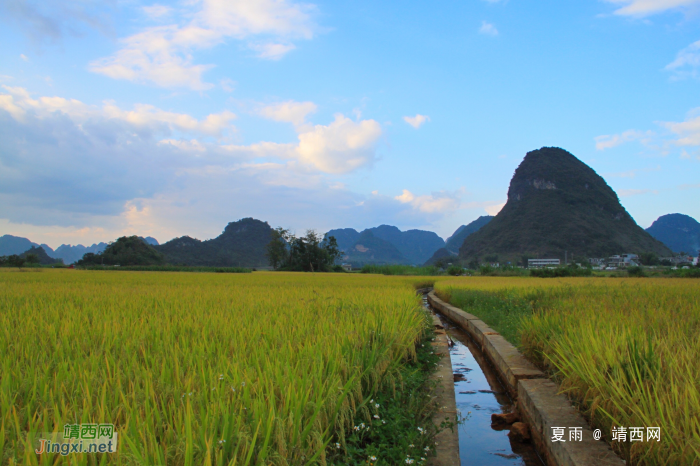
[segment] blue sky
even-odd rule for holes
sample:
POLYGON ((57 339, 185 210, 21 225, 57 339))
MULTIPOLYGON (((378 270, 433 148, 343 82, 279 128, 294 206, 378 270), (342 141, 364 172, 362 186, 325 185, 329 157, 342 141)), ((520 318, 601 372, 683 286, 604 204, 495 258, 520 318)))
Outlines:
POLYGON ((298 231, 351 227, 361 229, 382 224, 431 230, 446 238, 460 225, 501 209, 512 173, 528 151, 545 146, 562 146, 596 170, 618 193, 623 204, 643 228, 662 214, 681 212, 700 219, 700 0, 483 1, 406 2, 261 0, 257 1, 193 0, 157 3, 132 0, 54 2, 7 0, 2 3, 0 37, 0 232, 27 237, 53 246, 112 240, 124 234, 152 235, 162 242, 183 234, 205 239, 217 236, 228 222, 250 216, 298 231))

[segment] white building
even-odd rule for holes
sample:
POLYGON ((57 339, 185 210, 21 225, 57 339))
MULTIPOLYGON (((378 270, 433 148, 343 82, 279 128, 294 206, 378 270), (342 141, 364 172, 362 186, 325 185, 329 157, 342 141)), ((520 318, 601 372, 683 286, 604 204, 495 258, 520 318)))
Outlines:
POLYGON ((616 255, 612 256, 608 259, 608 267, 622 267, 639 266, 640 262, 638 255, 634 254, 624 254, 620 255, 616 255))
POLYGON ((550 266, 560 266, 560 259, 528 259, 528 268, 538 268, 550 266))

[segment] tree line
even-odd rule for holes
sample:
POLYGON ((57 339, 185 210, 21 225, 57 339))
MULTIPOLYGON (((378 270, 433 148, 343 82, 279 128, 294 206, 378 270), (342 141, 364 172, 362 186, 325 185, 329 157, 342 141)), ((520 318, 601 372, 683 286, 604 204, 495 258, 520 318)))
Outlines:
POLYGON ((272 232, 272 240, 268 243, 266 254, 270 264, 275 270, 321 272, 342 271, 342 267, 335 263, 342 255, 334 236, 326 238, 312 230, 308 230, 304 236, 297 237, 287 229, 279 227, 272 232))

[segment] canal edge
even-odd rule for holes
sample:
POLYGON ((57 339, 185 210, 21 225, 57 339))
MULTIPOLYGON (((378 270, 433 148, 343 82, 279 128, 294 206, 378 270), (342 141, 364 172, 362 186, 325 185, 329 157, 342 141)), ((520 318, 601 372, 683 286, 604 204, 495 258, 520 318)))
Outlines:
POLYGON ((436 457, 429 457, 428 466, 461 466, 459 449, 458 420, 454 387, 454 379, 447 335, 438 317, 432 314, 435 337, 435 341, 431 343, 435 351, 440 357, 437 370, 430 378, 437 381, 434 393, 435 399, 438 409, 432 419, 434 424, 439 427, 445 421, 453 423, 452 427, 445 427, 435 438, 436 445, 435 449, 436 457))
POLYGON ((564 395, 559 394, 558 387, 542 372, 526 359, 513 345, 475 316, 444 302, 431 291, 426 295, 430 305, 468 333, 481 348, 484 355, 495 368, 506 388, 513 398, 517 400, 517 408, 522 418, 528 425, 537 450, 548 466, 625 466, 625 461, 618 457, 605 442, 594 440, 592 431, 583 416, 575 409, 564 395), (581 428, 583 442, 554 442, 549 434, 553 427, 574 427, 581 428))

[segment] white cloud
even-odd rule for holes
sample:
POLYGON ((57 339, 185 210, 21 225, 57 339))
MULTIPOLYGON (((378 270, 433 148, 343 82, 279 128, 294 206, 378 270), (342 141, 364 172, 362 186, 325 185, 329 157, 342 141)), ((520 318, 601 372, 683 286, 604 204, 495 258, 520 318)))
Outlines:
POLYGON ((112 78, 140 82, 150 82, 163 87, 187 87, 197 90, 209 89, 213 85, 203 82, 202 74, 214 65, 193 64, 193 50, 211 48, 229 39, 246 40, 257 35, 281 39, 262 44, 253 43, 249 46, 257 51, 261 58, 278 59, 293 49, 292 39, 312 39, 317 28, 311 17, 314 9, 312 5, 297 3, 287 0, 260 0, 256 1, 238 0, 203 0, 196 3, 189 3, 201 7, 196 12, 180 11, 180 17, 191 18, 185 25, 175 24, 151 27, 121 40, 122 48, 111 56, 97 60, 90 64, 89 70, 112 78))
POLYGON ((324 172, 337 174, 350 172, 362 167, 368 167, 374 163, 376 156, 376 147, 378 140, 382 133, 381 125, 374 120, 364 120, 356 122, 340 114, 336 114, 333 122, 329 126, 317 125, 308 131, 299 134, 299 144, 296 151, 299 160, 304 163, 309 164, 324 172))
POLYGON ((20 54, 20 57, 23 61, 28 62, 29 60, 27 56, 23 54, 20 54))
POLYGON ((596 149, 601 151, 613 148, 628 142, 639 140, 644 143, 648 143, 655 133, 648 131, 644 132, 636 130, 629 130, 620 134, 608 135, 603 135, 595 137, 596 149))
POLYGON ((700 5, 700 0, 606 0, 610 3, 621 5, 621 7, 613 12, 618 15, 639 17, 643 17, 676 9, 688 9, 692 7, 700 5))
POLYGON ((680 146, 700 146, 700 115, 697 115, 700 110, 700 108, 691 111, 688 118, 682 122, 662 122, 661 125, 673 133, 675 136, 674 144, 680 146))
POLYGON ((405 122, 411 126, 416 129, 420 128, 425 122, 430 121, 430 117, 429 117, 425 115, 416 114, 416 116, 414 117, 404 116, 403 118, 405 122))
POLYGON ((417 196, 412 193, 408 190, 404 189, 401 195, 395 196, 394 199, 404 204, 409 204, 415 209, 421 212, 428 213, 442 213, 454 211, 461 208, 462 204, 459 198, 453 194, 444 192, 440 193, 434 193, 429 195, 417 196))
POLYGON ((665 67, 666 70, 673 73, 673 79, 681 79, 689 77, 696 78, 700 77, 698 73, 698 68, 700 68, 700 41, 696 41, 687 47, 681 50, 677 55, 676 59, 665 67))
POLYGON ((278 60, 288 53, 296 48, 293 44, 275 43, 267 43, 263 44, 251 44, 250 47, 258 53, 258 57, 265 59, 274 60, 278 60))
POLYGON ((153 19, 161 18, 169 15, 173 12, 173 8, 163 5, 158 4, 154 4, 149 6, 143 6, 142 9, 147 16, 153 19))
POLYGON ((415 197, 407 203, 376 193, 366 196, 351 191, 333 176, 373 164, 376 157, 376 146, 382 135, 382 126, 374 120, 355 121, 338 114, 330 124, 298 127, 298 141, 286 143, 264 141, 247 145, 230 144, 225 140, 213 140, 211 135, 228 132, 230 125, 226 112, 200 118, 142 105, 124 110, 111 101, 97 106, 59 97, 35 97, 23 88, 0 88, 0 230, 56 246, 64 242, 90 244, 128 234, 148 234, 162 241, 185 234, 207 239, 218 235, 227 222, 250 216, 266 220, 272 224, 301 229, 311 227, 324 231, 343 225, 356 225, 359 218, 367 227, 389 222, 402 228, 426 227, 462 205, 457 194, 439 193, 415 197))
POLYGON ((307 115, 316 112, 317 106, 312 102, 308 101, 304 102, 287 101, 264 106, 258 109, 257 113, 264 117, 275 121, 292 123, 296 126, 304 125, 307 115))
POLYGON ((479 33, 482 34, 486 35, 497 36, 499 33, 495 26, 493 24, 489 23, 486 21, 482 21, 482 25, 479 29, 479 33))
POLYGON ((132 129, 137 131, 170 132, 176 131, 201 134, 212 136, 220 136, 224 131, 234 129, 230 122, 237 117, 233 113, 226 111, 216 114, 210 114, 206 118, 199 120, 187 114, 175 113, 162 110, 151 105, 137 104, 133 110, 123 110, 110 101, 105 101, 102 107, 91 106, 74 99, 67 99, 60 97, 40 97, 34 100, 25 88, 2 85, 6 93, 0 95, 0 108, 8 112, 17 120, 23 122, 29 112, 35 118, 43 119, 51 115, 58 114, 66 116, 77 123, 85 123, 95 117, 120 121, 130 125, 132 129))

